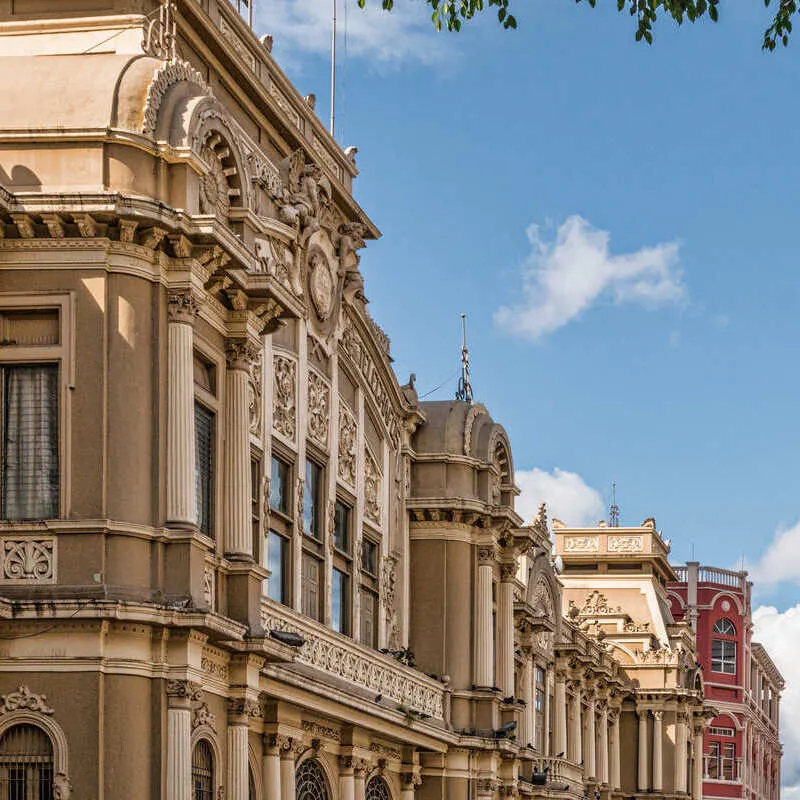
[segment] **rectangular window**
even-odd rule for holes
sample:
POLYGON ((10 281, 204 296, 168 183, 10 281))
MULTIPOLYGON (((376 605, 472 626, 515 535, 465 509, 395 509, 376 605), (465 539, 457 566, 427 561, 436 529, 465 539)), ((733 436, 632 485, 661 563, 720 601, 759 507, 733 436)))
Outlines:
POLYGON ((7 520, 32 520, 57 518, 59 514, 59 446, 58 403, 59 369, 55 364, 21 365, 0 367, 0 390, 2 394, 2 467, 0 471, 1 494, 0 499, 0 518, 7 520))
POLYGON ((377 575, 377 544, 364 536, 362 544, 361 565, 361 569, 373 576, 377 575))
POLYGON ((718 742, 710 742, 709 745, 708 755, 706 757, 706 774, 709 779, 719 779, 720 775, 720 746, 718 742))
POLYGON ((535 721, 534 740, 533 744, 543 753, 545 724, 545 693, 546 689, 545 682, 545 672, 542 668, 537 666, 534 670, 534 715, 535 721))
POLYGON ((195 484, 197 523, 199 530, 208 535, 212 535, 213 530, 212 519, 213 507, 212 498, 213 476, 213 460, 214 414, 202 405, 195 402, 195 438, 196 442, 195 467, 195 484))
POLYGON ((735 779, 735 745, 732 743, 724 743, 722 751, 721 776, 723 780, 732 781, 735 779))
POLYGON ((334 521, 334 544, 337 549, 345 553, 349 553, 349 547, 350 508, 340 501, 335 502, 334 521))
POLYGON ((289 497, 290 469, 289 465, 277 457, 273 456, 271 462, 270 497, 270 507, 284 514, 289 514, 289 497))
POLYGON ((321 564, 319 560, 308 554, 303 554, 302 561, 302 611, 306 616, 319 621, 321 616, 321 564))
POLYGON ((348 602, 349 590, 349 576, 340 570, 334 568, 332 575, 332 608, 331 625, 334 630, 343 634, 349 634, 349 606, 348 602))
POLYGON ((736 671, 736 642, 730 641, 719 639, 712 639, 712 672, 735 675, 736 671))
POLYGON ((360 595, 361 602, 360 615, 360 643, 371 647, 377 647, 377 605, 377 599, 374 593, 362 588, 360 595))
POLYGON ((288 605, 288 540, 274 531, 270 531, 267 540, 267 566, 271 574, 268 580, 268 597, 277 602, 288 605))
POLYGON ((253 548, 253 557, 259 562, 261 549, 261 513, 260 494, 261 472, 261 462, 256 458, 251 458, 251 517, 253 548))
POLYGON ((321 503, 322 469, 312 461, 306 461, 305 484, 303 498, 303 528, 305 533, 316 539, 321 539, 320 511, 321 503))

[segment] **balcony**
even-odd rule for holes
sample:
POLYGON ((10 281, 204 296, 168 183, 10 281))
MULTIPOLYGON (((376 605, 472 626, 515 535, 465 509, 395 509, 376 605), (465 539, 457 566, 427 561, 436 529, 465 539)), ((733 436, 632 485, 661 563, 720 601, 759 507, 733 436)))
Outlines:
POLYGON ((441 683, 412 668, 399 663, 389 656, 358 644, 350 639, 311 620, 284 606, 263 597, 262 602, 262 619, 265 629, 297 632, 306 641, 297 651, 296 662, 307 665, 374 695, 382 694, 385 699, 393 701, 413 714, 441 721, 445 718, 445 690, 441 683))
POLYGON ((547 772, 548 777, 546 788, 561 791, 574 791, 578 790, 581 795, 584 784, 583 771, 579 766, 566 759, 558 757, 539 757, 532 760, 533 768, 538 773, 547 772))

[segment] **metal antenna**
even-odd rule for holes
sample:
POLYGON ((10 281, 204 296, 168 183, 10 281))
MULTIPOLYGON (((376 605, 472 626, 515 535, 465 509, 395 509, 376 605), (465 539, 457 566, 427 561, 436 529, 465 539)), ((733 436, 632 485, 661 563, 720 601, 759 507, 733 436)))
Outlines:
POLYGON ((469 371, 469 355, 466 337, 466 313, 461 313, 462 329, 461 368, 461 376, 459 380, 457 392, 455 396, 457 400, 465 401, 470 405, 473 401, 473 396, 469 371))
POLYGON ((337 0, 333 0, 332 28, 331 51, 331 98, 330 121, 330 132, 333 137, 335 128, 335 109, 336 69, 336 34, 337 12, 337 0))
POLYGON ((620 510, 616 500, 616 483, 612 481, 612 502, 609 509, 609 525, 614 528, 619 527, 620 510))

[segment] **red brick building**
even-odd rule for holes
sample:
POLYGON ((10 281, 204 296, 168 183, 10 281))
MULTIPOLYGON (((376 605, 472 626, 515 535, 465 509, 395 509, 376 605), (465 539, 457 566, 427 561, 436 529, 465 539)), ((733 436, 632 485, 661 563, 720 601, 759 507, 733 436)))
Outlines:
POLYGON ((675 569, 680 581, 669 585, 668 595, 674 619, 689 621, 697 636, 697 647, 707 700, 718 712, 705 729, 703 798, 741 798, 745 800, 778 800, 780 791, 780 762, 782 750, 779 738, 779 703, 784 680, 762 645, 752 641, 751 586, 746 573, 703 566, 696 562, 691 562, 675 569))

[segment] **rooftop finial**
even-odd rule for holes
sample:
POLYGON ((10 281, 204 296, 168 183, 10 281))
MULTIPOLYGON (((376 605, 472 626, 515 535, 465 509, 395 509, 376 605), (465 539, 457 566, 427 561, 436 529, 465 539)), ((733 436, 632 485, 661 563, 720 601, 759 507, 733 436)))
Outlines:
POLYGON ((471 405, 473 398, 473 394, 470 380, 469 365, 469 356, 466 337, 466 313, 461 313, 462 329, 461 368, 461 376, 459 380, 458 387, 455 397, 458 400, 464 401, 471 405))
POLYGON ((620 512, 618 504, 617 506, 616 493, 616 483, 612 481, 612 502, 609 509, 609 523, 610 527, 619 527, 619 522, 620 512))

